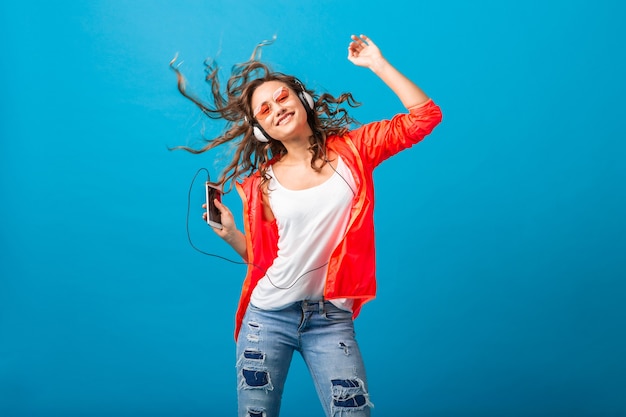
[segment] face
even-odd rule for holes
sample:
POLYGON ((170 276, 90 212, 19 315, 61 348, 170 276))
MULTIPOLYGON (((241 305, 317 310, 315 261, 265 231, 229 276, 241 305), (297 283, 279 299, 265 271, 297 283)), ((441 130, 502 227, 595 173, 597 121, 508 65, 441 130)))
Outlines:
POLYGON ((282 141, 301 137, 308 140, 308 138, 312 133, 308 124, 306 111, 300 100, 294 91, 289 88, 285 83, 278 81, 268 81, 257 87, 252 96, 251 104, 253 111, 254 118, 269 135, 278 140, 282 141))

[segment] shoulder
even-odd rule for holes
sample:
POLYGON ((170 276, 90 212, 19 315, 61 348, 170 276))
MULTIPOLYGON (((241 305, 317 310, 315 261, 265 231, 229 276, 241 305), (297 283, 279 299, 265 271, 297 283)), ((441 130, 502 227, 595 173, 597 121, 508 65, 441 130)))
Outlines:
POLYGON ((343 156, 347 153, 353 153, 357 150, 355 149, 353 141, 351 137, 351 131, 347 131, 344 135, 333 135, 328 137, 326 141, 326 145, 328 149, 339 154, 343 156))
POLYGON ((358 148, 354 142, 350 130, 343 135, 340 136, 336 135, 332 136, 327 139, 327 148, 331 154, 340 155, 350 166, 358 165, 361 158, 361 156, 358 148))
POLYGON ((247 195, 250 195, 250 191, 258 187, 261 181, 261 177, 259 171, 254 172, 237 184, 247 195))

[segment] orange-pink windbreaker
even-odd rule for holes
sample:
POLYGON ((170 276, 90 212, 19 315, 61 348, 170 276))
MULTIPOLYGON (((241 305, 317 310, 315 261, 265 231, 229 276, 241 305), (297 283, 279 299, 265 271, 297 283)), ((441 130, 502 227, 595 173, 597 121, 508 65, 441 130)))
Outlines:
MULTIPOLYGON (((374 202, 373 171, 382 161, 419 142, 442 120, 441 109, 430 99, 425 105, 409 109, 409 113, 396 115, 392 119, 366 124, 341 136, 332 136, 327 139, 327 148, 340 155, 350 170, 356 183, 356 191, 346 232, 344 236, 332 253, 327 268, 324 299, 345 298, 353 299, 353 318, 358 315, 363 304, 374 298, 376 293, 374 227, 373 218, 374 202)), ((243 202, 243 210, 247 248, 248 266, 236 315, 235 340, 238 335, 253 289, 276 257, 278 237, 276 222, 265 220, 263 215, 262 196, 259 186, 261 179, 257 172, 236 185, 243 202)))

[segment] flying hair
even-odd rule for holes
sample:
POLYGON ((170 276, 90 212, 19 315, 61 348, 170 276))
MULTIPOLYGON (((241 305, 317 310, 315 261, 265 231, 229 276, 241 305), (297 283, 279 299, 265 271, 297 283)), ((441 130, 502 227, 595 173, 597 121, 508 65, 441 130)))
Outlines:
POLYGON ((170 68, 176 73, 178 89, 182 95, 198 107, 204 115, 213 120, 224 120, 226 124, 220 135, 211 139, 203 138, 205 144, 201 147, 177 146, 169 149, 174 150, 184 150, 194 154, 200 154, 227 143, 234 145, 233 157, 213 184, 228 192, 232 189, 233 181, 238 181, 258 170, 263 180, 261 186, 267 181, 266 171, 271 160, 285 154, 286 150, 280 141, 272 140, 266 143, 255 140, 252 123, 254 117, 251 107, 252 96, 257 87, 268 81, 281 81, 295 91, 300 91, 304 88, 314 99, 314 109, 307 119, 313 133, 310 139, 311 165, 317 172, 328 162, 326 155, 326 138, 330 135, 342 135, 353 125, 358 124, 342 105, 356 107, 360 105, 353 97, 351 93, 343 93, 336 97, 327 93, 317 94, 307 89, 293 76, 273 71, 270 66, 260 61, 263 48, 274 43, 276 35, 270 40, 264 40, 256 45, 248 61, 234 65, 224 88, 219 79, 220 68, 213 59, 205 59, 205 81, 210 85, 210 93, 207 100, 202 100, 187 89, 186 80, 180 69, 177 54, 170 63, 170 68))

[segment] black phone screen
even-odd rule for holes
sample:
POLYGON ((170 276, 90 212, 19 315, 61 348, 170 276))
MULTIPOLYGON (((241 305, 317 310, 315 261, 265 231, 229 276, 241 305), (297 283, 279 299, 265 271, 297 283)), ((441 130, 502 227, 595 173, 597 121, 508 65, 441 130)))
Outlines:
POLYGON ((221 214, 218 208, 215 206, 214 201, 216 199, 221 202, 221 197, 222 193, 217 189, 207 184, 207 220, 214 223, 221 224, 221 214))

